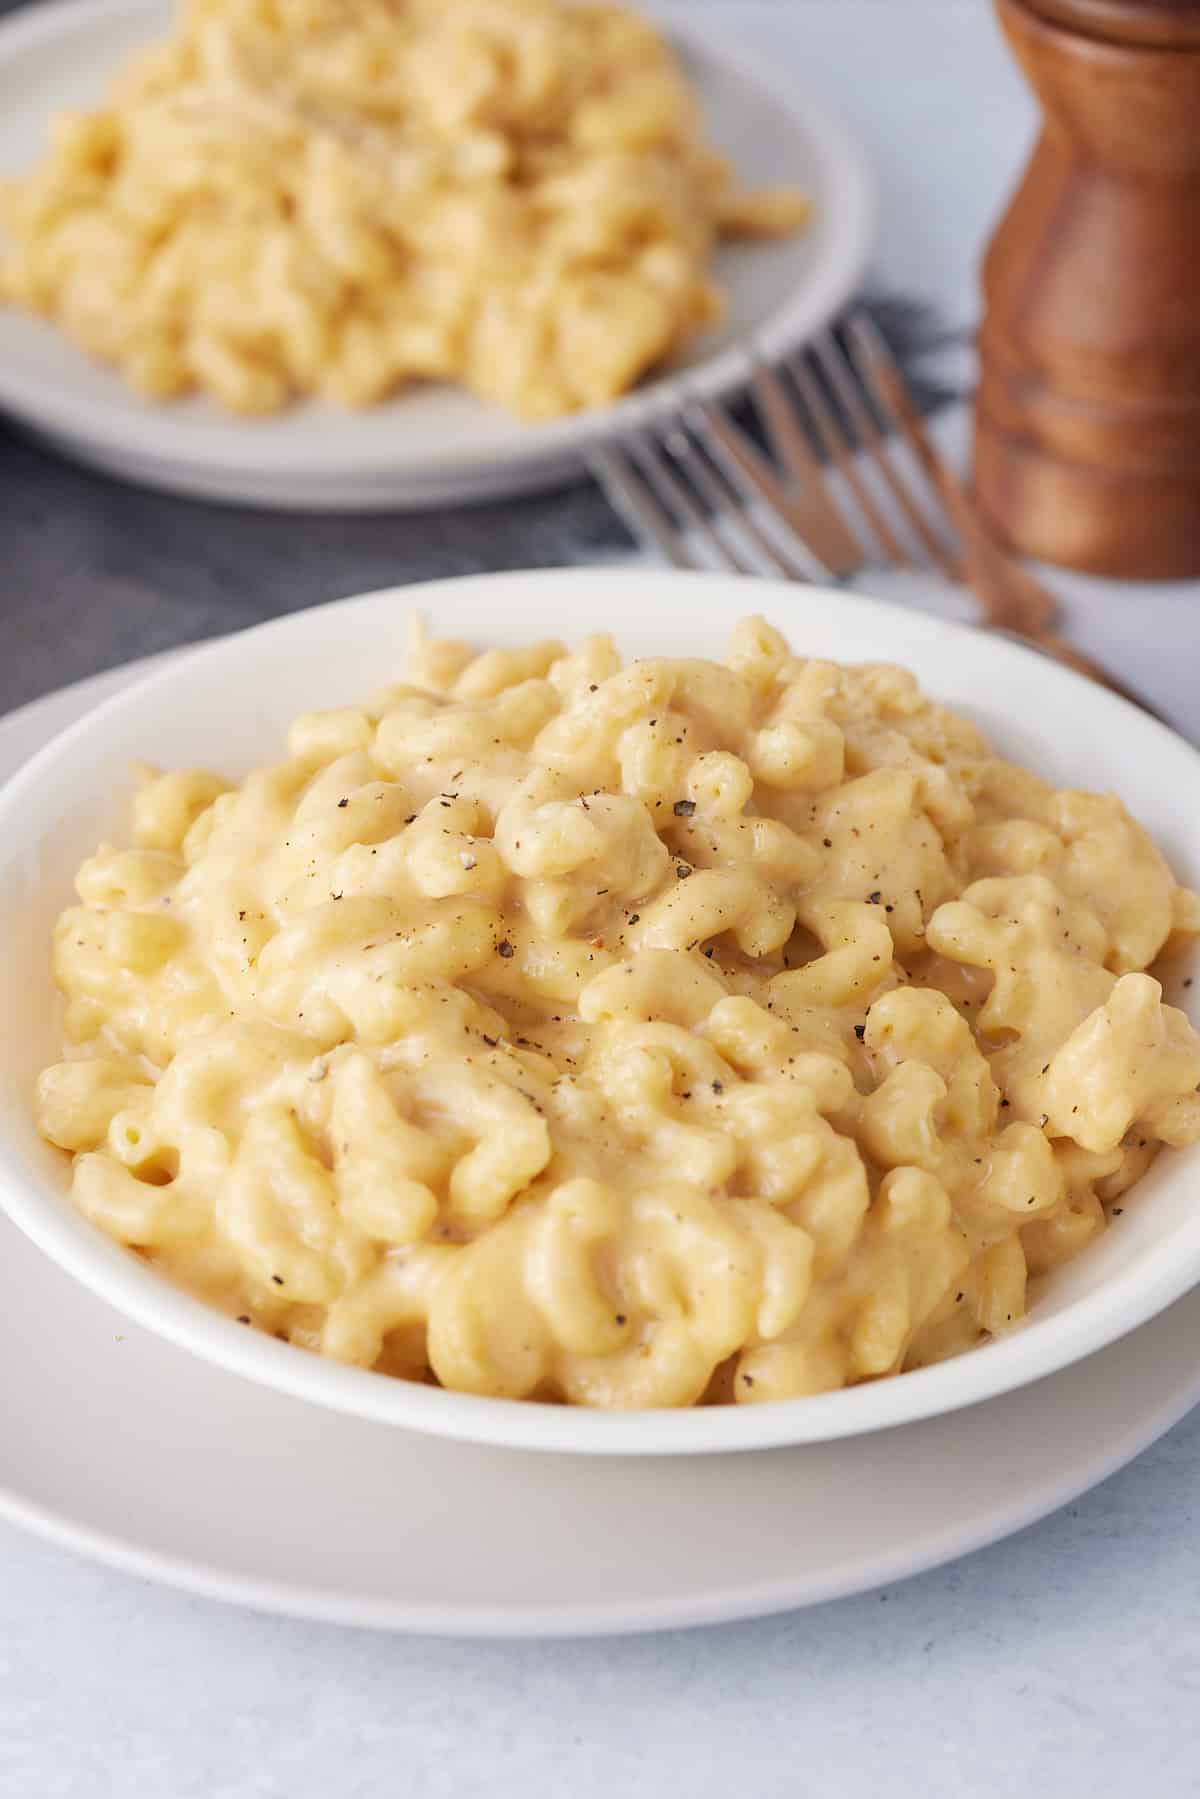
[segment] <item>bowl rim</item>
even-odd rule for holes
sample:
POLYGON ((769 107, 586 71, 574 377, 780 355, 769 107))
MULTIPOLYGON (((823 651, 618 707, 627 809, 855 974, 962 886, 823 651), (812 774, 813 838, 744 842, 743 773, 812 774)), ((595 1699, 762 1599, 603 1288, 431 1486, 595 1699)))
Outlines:
MULTIPOLYGON (((80 390, 73 382, 11 364, 0 374, 0 398, 32 427, 105 454, 166 459, 188 474, 337 479, 338 483, 395 474, 419 492, 449 478, 483 478, 499 461, 520 470, 583 453, 674 416, 685 397, 720 398, 746 383, 751 350, 776 359, 796 349, 825 324, 858 288, 877 240, 881 202, 876 174, 861 142, 822 97, 773 61, 768 49, 749 45, 701 18, 681 0, 666 0, 654 17, 680 49, 714 67, 723 66, 747 86, 756 86, 814 143, 822 168, 831 172, 825 253, 762 323, 682 369, 669 368, 605 406, 530 425, 525 431, 479 454, 461 446, 420 445, 420 457, 398 464, 378 448, 341 449, 332 465, 324 458, 319 413, 304 438, 265 441, 250 420, 241 431, 207 435, 208 425, 168 408, 135 410, 80 390)), ((9 58, 70 33, 81 23, 94 27, 99 16, 148 12, 153 0, 48 0, 48 4, 0 18, 0 82, 9 58)), ((394 420, 401 435, 404 416, 398 405, 394 420)))
MULTIPOLYGON (((0 1139, 0 1208, 54 1261, 128 1317, 209 1361, 296 1397, 394 1426, 509 1448, 609 1455, 667 1455, 743 1451, 830 1440, 885 1429, 974 1404, 1049 1375, 1129 1333, 1200 1281, 1200 1224, 1192 1246, 1182 1254, 1174 1233, 1140 1254, 1136 1278, 1110 1278, 1048 1317, 1029 1315, 1011 1331, 944 1363, 826 1394, 746 1406, 614 1411, 461 1394, 338 1364, 245 1328, 172 1285, 76 1212, 66 1196, 30 1179, 0 1139)), ((319 636, 334 617, 344 638, 347 614, 449 604, 464 594, 510 603, 532 588, 553 588, 558 599, 597 603, 615 588, 643 587, 651 579, 662 594, 736 593, 743 611, 773 594, 796 602, 797 589, 755 578, 600 567, 481 574, 371 591, 277 618, 194 648, 152 669, 55 736, 0 788, 0 868, 15 858, 10 847, 30 818, 48 823, 58 812, 45 797, 71 789, 46 777, 77 765, 97 730, 136 711, 143 699, 186 687, 199 672, 216 673, 290 634, 319 636)), ((1193 782, 1200 776, 1200 754, 1175 733, 1116 695, 1012 642, 987 639, 986 658, 1027 682, 1032 678, 1087 699, 1100 719, 1185 764, 1193 782)), ((810 603, 832 602, 852 626, 894 634, 899 607, 831 588, 805 587, 799 597, 810 603)), ((978 653, 984 634, 955 621, 904 611, 905 641, 978 653)))

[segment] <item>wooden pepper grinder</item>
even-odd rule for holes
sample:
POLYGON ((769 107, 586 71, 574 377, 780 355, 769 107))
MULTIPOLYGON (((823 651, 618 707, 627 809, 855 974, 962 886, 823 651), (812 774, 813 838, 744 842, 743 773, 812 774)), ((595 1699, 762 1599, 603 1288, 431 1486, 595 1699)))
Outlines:
POLYGON ((1044 108, 1044 124, 1032 160, 985 257, 974 477, 980 502, 998 534, 1020 551, 1072 567, 1131 578, 1200 575, 1200 0, 996 0, 1002 28, 1044 108))

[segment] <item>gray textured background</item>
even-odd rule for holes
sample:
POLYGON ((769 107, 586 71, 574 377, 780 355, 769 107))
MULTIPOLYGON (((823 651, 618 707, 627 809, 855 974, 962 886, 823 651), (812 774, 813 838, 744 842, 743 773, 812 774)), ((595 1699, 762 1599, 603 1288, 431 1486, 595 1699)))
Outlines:
POLYGON ((172 497, 138 489, 75 465, 0 426, 0 712, 82 676, 153 651, 210 636, 355 591, 461 572, 584 561, 628 542, 593 486, 581 484, 558 494, 457 511, 351 516, 259 512, 172 497))

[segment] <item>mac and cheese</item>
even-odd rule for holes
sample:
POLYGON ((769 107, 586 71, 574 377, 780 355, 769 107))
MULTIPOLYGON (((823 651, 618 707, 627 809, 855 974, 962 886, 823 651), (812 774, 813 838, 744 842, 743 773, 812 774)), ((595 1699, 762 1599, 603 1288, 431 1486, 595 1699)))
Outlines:
POLYGON ((794 191, 740 192, 702 134, 697 106, 671 51, 649 22, 615 5, 542 0, 197 0, 185 0, 177 35, 140 53, 119 73, 102 108, 57 119, 49 155, 3 195, 0 296, 54 320, 88 353, 117 365, 133 389, 154 400, 199 389, 236 413, 266 413, 313 392, 351 407, 372 405, 414 379, 453 380, 532 419, 607 403, 721 314, 721 296, 705 270, 718 235, 781 236, 802 224, 806 205, 794 191))
POLYGON ((736 629, 725 663, 667 656, 622 666, 610 637, 484 651, 416 635, 407 679, 364 703, 298 718, 284 760, 231 787, 210 773, 145 771, 133 808, 133 848, 102 847, 85 863, 55 936, 54 971, 66 998, 67 1059, 40 1077, 40 1128, 74 1157, 73 1196, 90 1220, 232 1318, 346 1362, 476 1393, 627 1407, 779 1399, 890 1374, 953 1354, 1023 1315, 1028 1281, 1083 1249, 1159 1147, 1200 1138, 1200 1039, 1146 968, 1200 930, 1200 907, 1115 797, 1058 791, 995 756, 970 725, 928 700, 901 668, 805 660, 760 619, 736 629))

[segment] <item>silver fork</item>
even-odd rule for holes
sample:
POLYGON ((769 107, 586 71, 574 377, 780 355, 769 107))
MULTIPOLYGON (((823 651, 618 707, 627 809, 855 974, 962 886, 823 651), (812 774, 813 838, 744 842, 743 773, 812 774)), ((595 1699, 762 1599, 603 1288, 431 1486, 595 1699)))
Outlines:
POLYGON ((979 626, 1015 637, 1118 693, 1157 718, 1154 707, 1061 637, 1054 626, 1055 604, 1049 593, 992 538, 971 497, 931 440, 899 369, 873 323, 861 313, 850 320, 841 340, 829 330, 816 337, 801 354, 777 368, 753 358, 749 382, 773 452, 766 457, 721 404, 691 399, 664 433, 644 432, 623 447, 605 446, 591 455, 592 471, 637 540, 679 568, 707 567, 805 581, 843 581, 869 565, 935 569, 972 592, 980 607, 979 626), (896 453, 899 438, 909 453, 902 464, 896 453))

